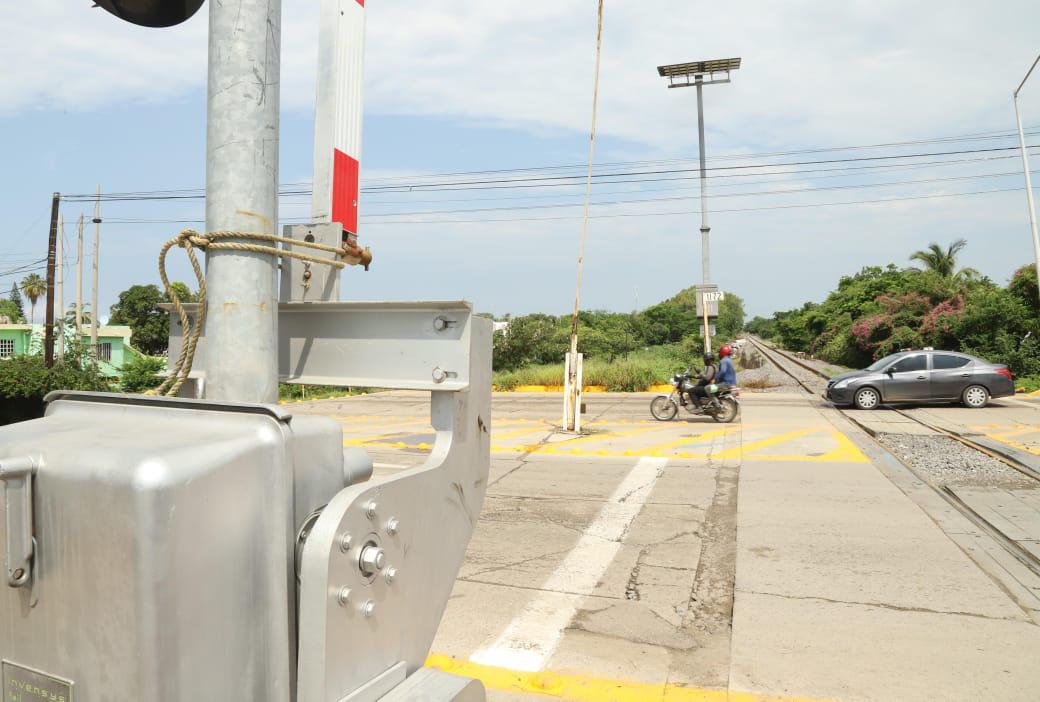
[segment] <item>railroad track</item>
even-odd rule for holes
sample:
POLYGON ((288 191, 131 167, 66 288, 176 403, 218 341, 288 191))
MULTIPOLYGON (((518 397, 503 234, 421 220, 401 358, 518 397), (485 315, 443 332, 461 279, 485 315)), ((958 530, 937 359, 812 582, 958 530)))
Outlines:
MULTIPOLYGON (((1040 558, 1010 537, 983 515, 971 507, 948 486, 936 483, 934 479, 921 473, 905 461, 895 457, 923 483, 929 486, 949 504, 973 523, 992 537, 1009 553, 1036 575, 1040 577, 1040 558)), ((793 379, 807 392, 819 399, 830 377, 817 368, 789 353, 773 347, 754 337, 748 336, 748 340, 770 363, 793 379)), ((1040 484, 1040 475, 1031 467, 1018 460, 1015 456, 975 442, 970 437, 926 421, 906 410, 888 406, 887 410, 894 412, 938 434, 997 460, 1040 484)), ((858 418, 857 414, 865 411, 838 409, 847 419, 863 430, 885 450, 891 454, 891 449, 880 441, 875 430, 858 418)))

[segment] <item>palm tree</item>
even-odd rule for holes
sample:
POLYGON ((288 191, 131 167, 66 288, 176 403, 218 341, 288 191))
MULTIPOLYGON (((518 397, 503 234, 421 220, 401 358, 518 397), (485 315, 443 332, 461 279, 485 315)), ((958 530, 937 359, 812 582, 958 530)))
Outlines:
MULTIPOLYGON (((944 278, 955 278, 957 254, 968 244, 964 238, 952 242, 945 251, 936 243, 931 243, 927 250, 916 251, 909 257, 911 261, 917 261, 923 263, 926 271, 931 271, 944 278)), ((977 272, 972 269, 966 269, 962 272, 969 277, 977 272)))
POLYGON ((37 274, 33 273, 28 275, 21 283, 22 290, 31 303, 31 324, 34 324, 34 319, 35 305, 39 298, 43 296, 47 293, 48 287, 46 281, 37 274))

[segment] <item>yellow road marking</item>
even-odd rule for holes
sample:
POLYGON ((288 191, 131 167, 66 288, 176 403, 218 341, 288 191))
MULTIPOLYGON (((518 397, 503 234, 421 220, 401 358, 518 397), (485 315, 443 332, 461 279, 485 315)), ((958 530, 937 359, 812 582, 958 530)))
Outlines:
POLYGON ((671 448, 698 443, 705 440, 714 438, 718 436, 741 431, 743 427, 739 426, 729 426, 716 430, 708 431, 698 435, 690 436, 664 443, 642 448, 637 450, 644 452, 651 452, 644 455, 657 456, 661 456, 672 455, 663 453, 671 448))
POLYGON ((1040 449, 1031 448, 1019 442, 1013 441, 1009 439, 1002 438, 1014 433, 1010 432, 1009 433, 995 434, 985 434, 986 437, 1020 450, 1036 455, 1040 455, 1040 449))
POLYGON ((527 694, 576 702, 647 702, 653 700, 664 702, 823 702, 803 697, 775 696, 715 689, 687 687, 674 684, 634 682, 575 674, 564 674, 545 671, 532 673, 478 664, 435 653, 427 657, 426 666, 446 672, 479 680, 490 690, 527 694))
POLYGON ((760 440, 744 444, 724 451, 713 456, 717 459, 738 458, 742 455, 746 456, 749 453, 762 448, 765 448, 797 438, 822 431, 823 427, 818 426, 805 429, 800 429, 776 435, 760 440))

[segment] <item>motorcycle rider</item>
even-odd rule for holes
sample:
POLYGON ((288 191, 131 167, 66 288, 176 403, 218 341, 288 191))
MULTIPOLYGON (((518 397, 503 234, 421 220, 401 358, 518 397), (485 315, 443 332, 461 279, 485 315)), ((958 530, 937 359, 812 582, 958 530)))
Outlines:
POLYGON ((728 345, 723 345, 719 351, 720 360, 719 369, 717 376, 717 383, 719 386, 719 391, 730 388, 736 385, 736 374, 734 365, 732 359, 732 348, 728 345))
POLYGON ((715 364, 714 356, 711 352, 706 352, 703 357, 704 361, 704 367, 698 376, 696 384, 689 390, 689 396, 694 405, 693 411, 698 412, 702 410, 702 405, 701 400, 708 397, 707 386, 716 382, 716 377, 718 370, 715 364))

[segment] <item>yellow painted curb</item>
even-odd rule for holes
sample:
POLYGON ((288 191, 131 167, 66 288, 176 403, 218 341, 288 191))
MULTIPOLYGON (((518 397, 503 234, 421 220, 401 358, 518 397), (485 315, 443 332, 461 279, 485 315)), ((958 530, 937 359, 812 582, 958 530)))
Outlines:
POLYGON ((545 671, 537 672, 517 671, 505 668, 482 665, 440 654, 430 654, 425 666, 449 673, 480 680, 487 689, 516 693, 523 693, 576 702, 647 702, 651 700, 663 702, 817 702, 804 697, 774 696, 744 692, 683 686, 675 684, 635 682, 545 671))
POLYGON ((671 384, 660 384, 656 385, 653 385, 648 388, 648 392, 666 393, 670 393, 674 388, 671 384))
MULTIPOLYGON (((493 385, 493 391, 498 392, 520 392, 563 393, 563 386, 547 385, 518 385, 508 390, 493 385)), ((603 393, 612 392, 606 386, 598 385, 583 386, 583 393, 603 393)), ((654 385, 642 392, 670 392, 673 388, 671 384, 663 385, 654 385)))

